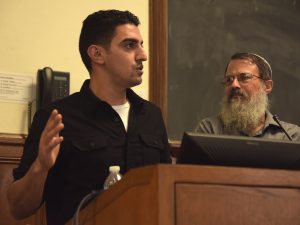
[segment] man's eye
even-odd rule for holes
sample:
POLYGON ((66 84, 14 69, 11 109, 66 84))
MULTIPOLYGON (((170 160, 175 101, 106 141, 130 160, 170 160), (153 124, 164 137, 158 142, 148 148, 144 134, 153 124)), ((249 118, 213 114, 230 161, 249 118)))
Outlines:
POLYGON ((135 47, 135 43, 131 42, 132 43, 128 43, 124 46, 129 49, 130 49, 135 47))
POLYGON ((248 80, 252 78, 252 75, 250 74, 248 74, 244 73, 246 74, 241 74, 240 77, 240 79, 244 81, 248 80))
POLYGON ((232 82, 234 78, 231 76, 226 76, 225 79, 226 84, 227 83, 231 83, 232 82))

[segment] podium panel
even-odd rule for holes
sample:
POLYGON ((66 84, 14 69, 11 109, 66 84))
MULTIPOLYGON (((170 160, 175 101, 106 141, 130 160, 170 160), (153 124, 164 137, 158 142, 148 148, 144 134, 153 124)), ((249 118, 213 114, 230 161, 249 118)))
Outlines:
POLYGON ((226 225, 240 224, 245 225, 271 225, 294 224, 299 224, 299 218, 298 214, 300 209, 300 192, 297 190, 286 188, 248 187, 227 185, 187 184, 176 184, 176 224, 179 225, 215 225, 219 224, 226 225))

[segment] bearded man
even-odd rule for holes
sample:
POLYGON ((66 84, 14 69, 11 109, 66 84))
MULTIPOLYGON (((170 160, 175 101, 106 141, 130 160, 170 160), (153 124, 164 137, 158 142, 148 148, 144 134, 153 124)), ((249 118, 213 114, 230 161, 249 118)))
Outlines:
POLYGON ((260 55, 253 53, 236 53, 231 58, 225 69, 224 85, 226 94, 221 103, 221 110, 219 115, 203 119, 196 128, 196 132, 215 134, 234 135, 257 137, 269 138, 285 140, 293 140, 300 141, 300 127, 296 125, 282 121, 279 121, 277 117, 272 115, 269 110, 268 94, 271 93, 273 87, 272 72, 270 64, 260 55))

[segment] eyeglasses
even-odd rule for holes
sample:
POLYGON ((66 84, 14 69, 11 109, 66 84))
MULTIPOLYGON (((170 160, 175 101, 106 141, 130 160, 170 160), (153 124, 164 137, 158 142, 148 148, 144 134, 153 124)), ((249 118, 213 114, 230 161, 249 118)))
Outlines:
POLYGON ((234 81, 236 79, 237 79, 239 83, 244 84, 248 83, 251 80, 255 77, 260 79, 262 80, 264 79, 256 75, 248 73, 241 73, 236 76, 230 75, 226 75, 223 84, 227 86, 231 85, 234 81))

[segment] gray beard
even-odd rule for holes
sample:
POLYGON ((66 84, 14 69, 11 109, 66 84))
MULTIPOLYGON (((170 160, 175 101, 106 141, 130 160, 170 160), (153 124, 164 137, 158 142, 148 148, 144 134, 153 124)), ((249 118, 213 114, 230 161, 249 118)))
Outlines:
POLYGON ((258 93, 250 98, 243 93, 243 98, 239 100, 234 98, 229 100, 225 96, 222 100, 221 105, 221 113, 220 115, 225 127, 225 131, 229 133, 242 132, 248 134, 250 130, 258 126, 262 118, 264 118, 265 114, 269 107, 269 103, 267 95, 264 91, 262 86, 258 93))

